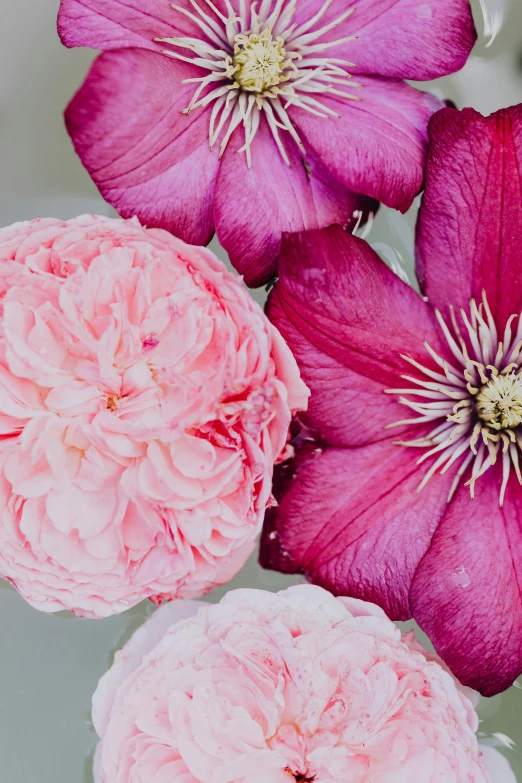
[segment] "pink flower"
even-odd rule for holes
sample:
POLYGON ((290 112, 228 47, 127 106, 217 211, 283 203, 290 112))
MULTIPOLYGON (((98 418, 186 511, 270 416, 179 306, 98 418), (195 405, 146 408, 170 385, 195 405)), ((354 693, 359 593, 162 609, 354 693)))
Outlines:
POLYGON ((318 228, 334 223, 353 225, 358 214, 371 206, 353 191, 404 211, 421 188, 424 172, 427 121, 442 102, 405 84, 404 79, 428 80, 462 68, 476 39, 468 0, 263 0, 257 3, 244 0, 140 0, 61 0, 58 28, 65 46, 87 46, 105 51, 95 62, 84 84, 67 109, 66 122, 77 151, 102 194, 125 217, 136 215, 147 225, 165 228, 195 244, 207 244, 214 232, 249 285, 259 285, 275 275, 282 232, 318 228))
POLYGON ((266 526, 262 550, 263 565, 287 572, 299 572, 336 594, 347 594, 379 603, 393 619, 415 618, 460 681, 489 695, 507 688, 522 671, 522 496, 520 458, 522 443, 522 183, 522 109, 521 105, 484 118, 472 110, 443 110, 432 119, 426 189, 418 229, 418 271, 425 299, 396 277, 366 244, 335 228, 288 238, 283 247, 280 279, 271 297, 269 314, 295 353, 303 378, 312 391, 309 412, 302 420, 306 427, 297 438, 301 451, 279 478, 281 503, 266 526))
POLYGON ((288 348, 241 285, 210 252, 186 245, 163 231, 143 229, 138 222, 84 216, 66 222, 50 219, 20 223, 0 231, 0 571, 34 607, 47 611, 68 609, 81 616, 100 617, 124 610, 144 599, 199 595, 232 578, 252 550, 270 494, 273 463, 285 445, 291 411, 306 405, 307 393, 288 348))
POLYGON ((95 783, 171 783, 279 783, 345 781, 352 783, 483 783, 491 780, 482 763, 476 736, 478 720, 471 702, 448 672, 416 642, 412 632, 403 636, 378 607, 353 599, 337 599, 320 588, 303 585, 276 594, 257 590, 231 590, 218 605, 195 604, 177 602, 158 610, 116 657, 113 667, 102 679, 93 698, 93 720, 101 740, 96 755, 95 783))

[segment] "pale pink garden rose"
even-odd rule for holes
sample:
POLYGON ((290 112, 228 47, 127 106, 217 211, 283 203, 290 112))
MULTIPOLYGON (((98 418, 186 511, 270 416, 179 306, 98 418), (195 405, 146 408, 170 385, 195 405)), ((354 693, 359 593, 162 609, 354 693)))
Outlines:
POLYGON ((289 349, 236 277, 210 252, 187 245, 163 231, 143 229, 137 220, 123 221, 86 215, 69 221, 39 219, 0 230, 0 575, 9 580, 32 606, 45 611, 68 609, 78 615, 100 617, 123 611, 145 598, 196 597, 233 577, 251 552, 271 493, 272 465, 285 445, 292 410, 306 406, 307 393, 289 349))
MULTIPOLYGON (((95 783, 281 783, 505 783, 512 780, 501 758, 497 777, 489 774, 476 737, 478 719, 469 695, 438 662, 420 646, 411 632, 403 636, 378 606, 355 599, 335 598, 320 587, 301 585, 276 594, 258 590, 233 590, 217 605, 177 601, 160 609, 132 637, 101 681, 93 699, 93 720, 100 740, 95 759, 95 783)), ((487 749, 487 764, 497 762, 494 749, 487 749)))

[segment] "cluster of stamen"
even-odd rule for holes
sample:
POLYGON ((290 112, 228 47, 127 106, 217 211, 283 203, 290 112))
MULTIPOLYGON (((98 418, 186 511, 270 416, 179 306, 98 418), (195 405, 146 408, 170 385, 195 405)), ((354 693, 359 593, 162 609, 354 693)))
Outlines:
POLYGON ((315 779, 315 775, 307 775, 306 773, 294 772, 290 767, 286 767, 284 771, 293 776, 296 782, 297 783, 314 783, 315 779))
POLYGON ((232 67, 229 72, 229 76, 233 77, 239 88, 256 93, 262 93, 277 85, 288 78, 284 73, 286 68, 291 64, 291 60, 285 61, 285 52, 281 37, 274 41, 270 32, 266 30, 259 35, 253 34, 236 36, 232 67))
POLYGON ((287 131, 304 155, 305 149, 287 111, 290 106, 296 106, 322 118, 339 117, 338 113, 317 99, 314 94, 328 93, 344 100, 360 100, 359 96, 342 88, 361 87, 345 69, 355 65, 347 60, 322 56, 322 52, 356 38, 351 36, 332 41, 320 42, 323 37, 346 19, 356 10, 352 7, 322 27, 316 27, 334 0, 327 0, 316 14, 299 26, 291 23, 298 0, 262 0, 258 11, 256 1, 247 8, 245 0, 239 0, 239 12, 234 11, 229 0, 225 0, 226 16, 209 0, 199 0, 207 6, 202 7, 194 0, 190 0, 194 13, 174 4, 174 9, 190 18, 202 32, 202 38, 177 37, 157 39, 176 49, 188 50, 192 57, 171 49, 164 49, 163 53, 175 59, 190 63, 208 72, 205 76, 186 79, 184 83, 194 82, 198 85, 190 103, 183 112, 187 115, 196 108, 213 104, 210 116, 209 136, 210 150, 221 137, 219 156, 223 154, 235 129, 242 123, 245 143, 239 151, 246 153, 247 165, 251 168, 251 147, 263 113, 282 157, 289 166, 290 161, 279 131, 287 131))
POLYGON ((522 421, 522 377, 512 372, 508 374, 500 374, 492 377, 490 381, 482 387, 476 397, 476 408, 479 418, 492 428, 498 430, 515 429, 522 421))
POLYGON ((107 409, 113 411, 117 410, 120 404, 120 400, 118 396, 117 395, 113 393, 109 393, 108 397, 107 398, 107 409))
POLYGON ((467 470, 472 471, 466 483, 473 499, 475 482, 502 457, 502 478, 499 500, 501 507, 512 467, 522 485, 522 477, 519 464, 519 452, 522 448, 522 377, 522 316, 511 315, 506 325, 502 341, 498 340, 497 329, 484 292, 481 306, 471 300, 469 318, 464 309, 460 310, 461 325, 451 308, 451 325, 447 324, 438 310, 436 315, 451 352, 456 360, 454 364, 441 357, 425 342, 425 348, 441 371, 433 370, 406 356, 401 357, 414 367, 422 377, 400 376, 413 385, 403 389, 391 389, 386 392, 400 395, 398 401, 417 413, 417 417, 394 422, 388 428, 411 424, 436 425, 422 438, 397 442, 401 445, 427 449, 418 461, 419 465, 431 457, 437 456, 418 486, 419 492, 437 471, 444 475, 456 462, 459 466, 448 496, 449 501, 467 470), (513 322, 518 317, 518 329, 513 331, 513 322))

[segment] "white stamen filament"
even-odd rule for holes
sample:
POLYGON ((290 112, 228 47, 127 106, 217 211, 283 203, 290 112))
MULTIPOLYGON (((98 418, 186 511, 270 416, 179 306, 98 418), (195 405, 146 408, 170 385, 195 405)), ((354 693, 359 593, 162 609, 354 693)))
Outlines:
POLYGON ((416 413, 417 417, 391 423, 386 427, 434 423, 433 429, 421 438, 397 441, 397 445, 427 449, 417 461, 418 465, 436 454, 437 458, 427 471, 418 488, 419 492, 437 471, 444 475, 457 460, 461 461, 448 496, 450 500, 467 470, 471 465, 471 476, 466 483, 473 499, 476 481, 491 468, 502 454, 502 479, 499 492, 499 502, 502 507, 512 467, 522 485, 519 452, 522 448, 522 363, 516 362, 520 355, 522 332, 522 314, 509 317, 504 331, 503 340, 499 342, 495 323, 484 292, 480 307, 471 299, 469 315, 461 309, 462 331, 452 308, 450 326, 437 310, 436 316, 449 348, 458 363, 451 365, 425 343, 427 352, 443 373, 430 369, 408 356, 401 357, 416 369, 422 377, 400 376, 414 386, 406 388, 388 389, 387 393, 399 395, 398 402, 416 413), (513 336, 512 322, 519 317, 518 329, 513 336))
POLYGON ((290 160, 278 130, 287 131, 302 153, 307 154, 287 109, 292 105, 319 117, 340 117, 336 112, 311 95, 316 94, 333 95, 348 101, 362 100, 350 90, 363 86, 353 80, 346 68, 354 64, 342 59, 319 56, 328 49, 352 40, 357 36, 347 36, 331 41, 319 40, 355 13, 354 6, 321 27, 314 28, 333 2, 327 0, 314 16, 299 26, 290 23, 296 9, 296 0, 262 0, 259 12, 255 1, 248 8, 245 0, 239 0, 239 10, 235 12, 229 0, 225 0, 228 16, 224 16, 210 0, 190 0, 193 11, 172 4, 174 10, 185 15, 199 27, 205 38, 179 37, 156 39, 173 47, 194 53, 192 57, 170 49, 161 50, 166 55, 210 72, 206 75, 185 80, 189 82, 199 83, 189 104, 183 112, 188 115, 194 109, 214 103, 210 117, 209 144, 211 150, 220 135, 224 131, 219 153, 222 155, 234 130, 242 123, 245 142, 239 151, 246 153, 247 166, 251 168, 251 148, 263 113, 282 158, 290 166, 290 160), (223 84, 200 97, 207 87, 214 82, 223 84), (339 87, 349 87, 349 93, 339 87))

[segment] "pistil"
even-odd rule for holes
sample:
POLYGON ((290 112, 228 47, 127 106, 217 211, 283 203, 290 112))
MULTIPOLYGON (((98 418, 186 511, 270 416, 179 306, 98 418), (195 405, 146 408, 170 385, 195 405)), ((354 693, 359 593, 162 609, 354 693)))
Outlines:
POLYGON ((519 453, 522 449, 522 332, 522 317, 513 315, 506 324, 503 340, 499 342, 495 323, 484 292, 481 306, 471 300, 469 318, 465 310, 460 311, 462 327, 451 309, 451 325, 447 324, 440 313, 436 311, 438 321, 454 359, 452 363, 440 356, 425 342, 425 348, 440 370, 433 370, 406 356, 401 357, 416 369, 421 377, 400 376, 412 385, 407 388, 385 390, 389 393, 400 395, 398 401, 415 412, 417 416, 392 423, 388 427, 421 424, 435 425, 429 433, 421 438, 399 441, 399 445, 425 449, 417 464, 435 455, 435 460, 424 476, 418 487, 419 492, 439 469, 442 475, 457 462, 459 467, 449 493, 448 502, 467 470, 471 467, 471 475, 466 483, 473 499, 475 482, 502 457, 502 478, 499 495, 501 507, 512 467, 522 485, 522 476, 519 465, 519 453), (512 324, 519 317, 517 332, 513 335, 512 324))
POLYGON ((289 78, 284 74, 285 62, 285 52, 282 39, 273 40, 270 30, 265 30, 262 34, 238 35, 235 42, 233 62, 233 73, 235 81, 244 90, 256 93, 262 93, 289 78))
POLYGON ((107 409, 113 411, 117 410, 119 406, 120 402, 120 398, 114 393, 109 393, 107 400, 107 409))
POLYGON ((496 430, 515 429, 522 421, 522 377, 512 372, 507 375, 495 375, 488 383, 482 387, 476 397, 476 408, 479 418, 488 426, 496 430))

